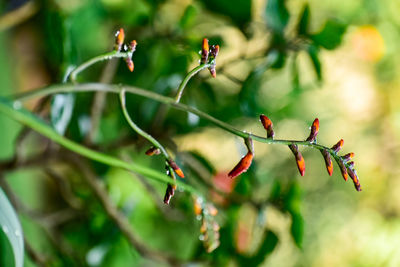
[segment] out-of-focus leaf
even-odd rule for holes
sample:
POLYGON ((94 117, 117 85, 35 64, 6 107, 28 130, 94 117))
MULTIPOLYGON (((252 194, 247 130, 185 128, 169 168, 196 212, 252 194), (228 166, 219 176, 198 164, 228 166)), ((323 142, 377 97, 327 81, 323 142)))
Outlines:
MULTIPOLYGON (((267 26, 273 31, 277 33, 283 34, 284 30, 288 23, 289 19, 289 13, 285 5, 285 0, 268 0, 265 12, 267 26)), ((231 5, 234 6, 236 5, 231 5)))
POLYGON ((318 56, 319 51, 318 47, 314 46, 315 45, 310 45, 307 50, 309 56, 312 62, 315 72, 317 76, 318 81, 322 81, 321 63, 318 56))
POLYGON ((64 135, 67 128, 71 119, 75 101, 75 94, 57 94, 52 98, 51 105, 51 111, 50 115, 52 124, 54 128, 60 135, 64 135))
POLYGON ((179 24, 182 29, 186 29, 193 25, 194 22, 196 18, 196 16, 198 12, 194 6, 192 5, 188 5, 183 14, 179 22, 179 24))
POLYGON ((256 254, 250 257, 241 256, 237 256, 239 261, 241 266, 259 266, 265 259, 275 248, 278 243, 278 239, 277 235, 273 232, 269 230, 265 232, 265 234, 264 238, 259 249, 258 250, 256 254))
POLYGON ((280 53, 276 50, 272 50, 268 55, 263 63, 258 66, 251 72, 243 83, 242 88, 239 94, 240 102, 240 107, 243 113, 244 114, 250 116, 255 116, 262 112, 262 108, 258 102, 258 91, 261 85, 264 72, 269 68, 276 65, 280 60, 280 53))
POLYGON ((320 32, 312 35, 311 38, 316 44, 321 46, 329 50, 335 49, 335 48, 339 46, 342 40, 342 37, 346 30, 346 25, 339 22, 335 20, 327 20, 327 21, 324 26, 320 32))
POLYGON ((292 218, 291 231, 292 236, 297 246, 301 248, 302 244, 303 236, 304 221, 300 211, 301 196, 301 192, 300 187, 297 183, 293 183, 289 189, 285 197, 285 208, 290 214, 292 218))
POLYGON ((303 8, 297 27, 297 31, 298 35, 307 35, 308 31, 309 20, 310 14, 310 10, 309 5, 307 2, 303 7, 303 8))
POLYGON ((292 86, 294 91, 298 91, 300 88, 300 82, 299 71, 296 59, 296 57, 294 57, 292 63, 291 68, 292 82, 292 86))
MULTIPOLYGON (((23 267, 24 251, 24 247, 23 234, 21 226, 17 216, 12 206, 3 191, 0 188, 0 229, 5 235, 10 243, 13 253, 14 263, 16 267, 23 267)), ((0 257, 6 257, 8 256, 2 253, 4 252, 0 253, 0 257)), ((0 262, 4 262, 2 259, 0 262)))
POLYGON ((300 212, 293 212, 292 214, 291 212, 292 219, 291 230, 291 234, 294 240, 296 245, 300 248, 302 247, 303 236, 304 226, 304 220, 300 212))
POLYGON ((236 0, 233 2, 229 0, 220 0, 216 1, 212 0, 200 0, 204 3, 205 7, 211 11, 218 13, 225 16, 229 16, 233 23, 239 26, 240 29, 243 30, 245 25, 251 20, 251 15, 252 1, 246 0, 236 0))

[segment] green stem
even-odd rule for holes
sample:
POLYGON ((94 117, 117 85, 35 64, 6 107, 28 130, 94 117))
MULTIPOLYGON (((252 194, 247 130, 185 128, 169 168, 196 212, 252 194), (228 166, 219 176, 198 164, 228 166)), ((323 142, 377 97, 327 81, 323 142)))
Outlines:
POLYGON ((209 64, 201 64, 190 71, 185 77, 182 81, 178 88, 177 93, 175 98, 175 102, 178 104, 182 96, 184 90, 187 84, 192 77, 202 70, 209 67, 211 65, 209 64))
POLYGON ((311 143, 307 141, 271 139, 269 138, 259 136, 237 129, 231 125, 217 119, 204 112, 192 107, 179 103, 177 103, 175 99, 135 87, 123 85, 113 85, 97 83, 89 83, 87 84, 81 84, 75 85, 69 84, 55 85, 37 90, 21 94, 15 97, 16 103, 20 105, 19 101, 24 101, 36 97, 42 97, 48 95, 57 93, 74 92, 105 91, 103 92, 120 93, 122 89, 127 92, 169 105, 177 109, 194 114, 213 123, 217 126, 235 135, 245 139, 250 138, 256 141, 269 144, 277 144, 284 145, 295 144, 321 150, 326 149, 336 160, 341 158, 330 148, 316 143, 311 143))
MULTIPOLYGON (((11 118, 29 127, 57 143, 72 151, 90 159, 100 162, 113 167, 123 168, 123 169, 137 173, 149 178, 166 183, 171 183, 171 178, 164 174, 149 168, 142 166, 138 164, 128 163, 119 159, 97 151, 92 150, 68 139, 60 135, 44 122, 40 120, 28 111, 20 107, 19 102, 12 102, 9 100, 4 98, 0 98, 0 111, 11 118)), ((199 194, 199 192, 191 186, 177 180, 177 185, 189 192, 199 194)), ((64 92, 72 92, 70 89, 64 92)))
POLYGON ((126 108, 125 94, 125 90, 123 89, 119 92, 121 107, 126 120, 133 130, 153 144, 154 146, 161 150, 161 151, 166 159, 170 161, 171 157, 164 147, 153 137, 149 134, 144 131, 134 123, 129 114, 126 108))
POLYGON ((77 67, 70 73, 70 78, 71 82, 76 83, 76 78, 78 74, 97 62, 100 62, 106 60, 110 60, 114 58, 127 58, 132 56, 132 52, 122 52, 114 50, 114 51, 109 52, 95 57, 88 60, 77 67))

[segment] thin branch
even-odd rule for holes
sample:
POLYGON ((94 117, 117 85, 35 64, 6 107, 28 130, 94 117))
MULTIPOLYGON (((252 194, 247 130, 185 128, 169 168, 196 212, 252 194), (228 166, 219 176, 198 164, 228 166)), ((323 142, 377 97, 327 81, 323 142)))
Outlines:
POLYGON ((75 156, 68 156, 67 154, 67 159, 76 167, 82 172, 82 177, 83 177, 98 199, 109 217, 118 227, 123 234, 127 239, 132 246, 143 256, 157 261, 166 261, 171 264, 177 264, 177 260, 161 253, 151 250, 144 245, 137 237, 133 231, 131 226, 128 220, 123 213, 121 213, 113 203, 102 183, 101 180, 97 179, 93 173, 83 161, 75 156))
POLYGON ((177 93, 175 98, 175 102, 178 103, 180 100, 182 96, 184 90, 187 84, 192 77, 202 70, 211 66, 210 64, 200 64, 200 65, 191 70, 185 77, 182 81, 178 88, 177 93))

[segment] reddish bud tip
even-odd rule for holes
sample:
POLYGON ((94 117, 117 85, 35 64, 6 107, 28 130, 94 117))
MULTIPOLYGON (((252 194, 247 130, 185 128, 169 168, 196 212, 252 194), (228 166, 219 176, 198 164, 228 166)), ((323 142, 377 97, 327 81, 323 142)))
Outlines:
POLYGON ((136 40, 132 40, 129 45, 129 50, 130 52, 134 52, 136 49, 137 44, 136 40))
POLYGON ((336 159, 336 161, 340 169, 342 175, 345 181, 349 180, 348 179, 348 174, 347 169, 342 161, 343 160, 338 159, 340 160, 336 159))
POLYGON ((169 205, 170 201, 173 196, 175 192, 176 186, 174 186, 170 184, 168 184, 167 187, 166 192, 164 198, 164 203, 168 205, 169 205))
POLYGON ((214 65, 210 67, 209 68, 210 73, 213 78, 216 78, 216 72, 215 65, 214 65))
POLYGON ((349 176, 352 178, 354 185, 357 191, 361 191, 362 190, 361 187, 359 179, 355 170, 349 168, 348 171, 349 176))
POLYGON ((335 153, 339 152, 342 147, 344 143, 344 141, 345 140, 341 139, 337 142, 339 143, 337 143, 331 148, 335 153))
POLYGON ((118 51, 120 51, 122 47, 125 37, 125 34, 123 28, 120 28, 116 33, 115 49, 118 51))
POLYGON ((247 171, 251 164, 252 163, 253 155, 249 150, 248 152, 239 162, 229 173, 228 175, 230 178, 234 178, 247 171))
POLYGON ((305 172, 305 162, 303 157, 301 153, 299 152, 298 147, 296 144, 290 144, 289 147, 294 155, 295 157, 297 166, 301 176, 304 176, 305 172))
POLYGON ((209 204, 208 207, 208 211, 211 216, 216 216, 218 213, 218 209, 213 205, 209 204))
POLYGON ((202 207, 201 203, 197 198, 194 202, 194 211, 195 215, 200 215, 202 212, 202 207))
POLYGON ((133 72, 134 68, 134 64, 132 60, 133 59, 127 58, 126 61, 127 66, 130 71, 133 72))
POLYGON ((331 175, 332 177, 333 170, 333 166, 330 154, 329 153, 326 149, 322 150, 321 152, 324 158, 327 171, 330 177, 331 175))
POLYGON ((145 154, 149 156, 158 155, 161 153, 160 149, 153 146, 149 148, 145 153, 145 154))
POLYGON ((319 129, 319 120, 317 117, 313 122, 312 126, 311 127, 310 135, 309 136, 306 140, 306 141, 313 142, 316 140, 316 137, 318 133, 319 129))
POLYGON ((169 165, 175 172, 179 177, 183 178, 185 177, 183 172, 177 164, 172 160, 168 160, 168 163, 169 165))
POLYGON ((207 63, 208 59, 209 50, 209 46, 208 39, 204 38, 202 43, 201 58, 201 63, 203 64, 207 63))
POLYGON ((271 120, 266 116, 262 114, 260 116, 260 120, 263 126, 267 132, 267 138, 271 138, 273 139, 274 137, 273 124, 271 120))

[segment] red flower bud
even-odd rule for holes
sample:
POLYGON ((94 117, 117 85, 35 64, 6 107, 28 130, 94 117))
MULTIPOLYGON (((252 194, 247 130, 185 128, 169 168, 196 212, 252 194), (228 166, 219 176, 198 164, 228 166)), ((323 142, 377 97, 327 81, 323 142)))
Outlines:
POLYGON ((298 147, 296 144, 290 144, 289 147, 293 153, 295 157, 297 166, 299 171, 302 177, 305 173, 305 162, 303 157, 301 153, 299 152, 298 147))
POLYGON ((252 162, 253 157, 253 153, 250 151, 248 151, 248 152, 239 162, 229 173, 228 175, 230 178, 234 178, 243 173, 244 172, 246 172, 250 166, 252 162))
POLYGON ((347 154, 343 156, 342 155, 343 160, 347 162, 347 161, 351 160, 354 156, 354 154, 355 153, 351 152, 347 154))
POLYGON ((216 72, 215 65, 211 66, 209 68, 210 73, 213 78, 216 78, 216 72))
POLYGON ((220 45, 217 45, 213 46, 215 45, 211 46, 210 51, 210 53, 211 57, 215 59, 218 55, 220 47, 218 46, 220 45))
POLYGON ((149 148, 145 153, 145 154, 149 156, 158 155, 161 153, 160 149, 153 146, 149 148))
POLYGON ((136 49, 137 44, 136 40, 132 40, 129 45, 129 51, 133 53, 136 49))
POLYGON ((174 185, 168 184, 167 187, 166 192, 164 198, 164 203, 168 205, 169 205, 170 201, 174 194, 176 189, 176 185, 174 185))
POLYGON ((329 175, 332 176, 333 170, 333 166, 330 154, 326 149, 322 150, 321 151, 322 155, 323 155, 325 161, 326 167, 327 170, 329 175))
POLYGON ((175 172, 179 177, 183 178, 185 177, 183 172, 176 163, 172 160, 168 160, 168 164, 175 172))
POLYGON ((337 142, 339 143, 337 143, 331 148, 335 153, 339 152, 343 145, 344 141, 345 140, 341 139, 337 142))
POLYGON ((204 38, 202 43, 201 58, 201 63, 203 64, 207 63, 208 59, 209 49, 208 39, 204 38))
POLYGON ((115 50, 120 51, 122 47, 124 40, 125 36, 123 28, 120 28, 116 33, 115 50))
POLYGON ((194 211, 195 215, 201 215, 202 211, 203 207, 202 209, 201 200, 200 202, 199 198, 196 198, 194 202, 194 211))
POLYGON ((128 68, 132 73, 134 69, 134 64, 131 58, 126 58, 126 63, 128 68))
POLYGON ((263 126, 267 132, 267 138, 269 138, 273 139, 274 137, 273 124, 271 120, 266 116, 262 114, 261 116, 260 114, 260 119, 263 126))
POLYGON ((319 120, 317 117, 313 122, 312 126, 311 127, 310 135, 309 136, 306 140, 307 141, 311 142, 315 142, 317 134, 318 134, 319 128, 319 120))
POLYGON ((362 191, 361 185, 360 184, 359 179, 357 175, 356 171, 350 168, 349 167, 348 172, 349 176, 352 178, 354 185, 357 191, 362 191))

